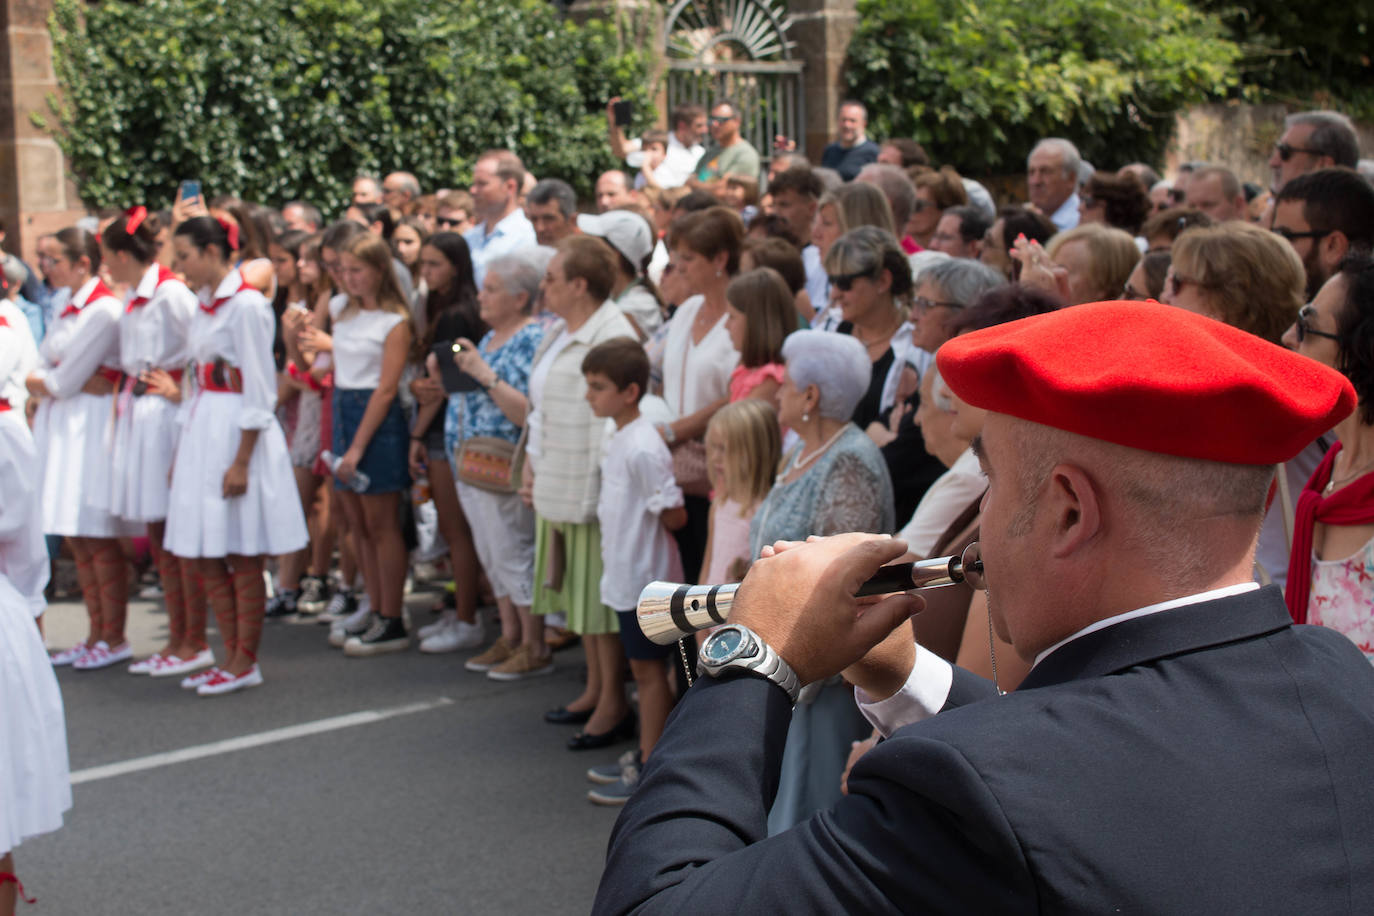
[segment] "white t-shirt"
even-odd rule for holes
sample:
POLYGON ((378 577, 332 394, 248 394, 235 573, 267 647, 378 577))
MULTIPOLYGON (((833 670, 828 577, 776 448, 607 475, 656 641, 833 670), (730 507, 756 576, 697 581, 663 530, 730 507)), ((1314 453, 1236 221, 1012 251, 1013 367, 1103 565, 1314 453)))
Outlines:
POLYGON ((644 586, 655 580, 681 581, 681 561, 675 542, 660 520, 662 511, 683 505, 683 495, 674 478, 671 455, 660 434, 643 415, 619 430, 605 443, 601 465, 601 486, 596 507, 601 530, 603 571, 600 583, 600 601, 614 610, 632 610, 644 586))
POLYGON ((341 390, 374 389, 380 384, 385 342, 391 331, 406 318, 402 315, 381 309, 356 309, 350 314, 342 316, 348 298, 336 296, 329 304, 333 319, 334 386, 341 390))

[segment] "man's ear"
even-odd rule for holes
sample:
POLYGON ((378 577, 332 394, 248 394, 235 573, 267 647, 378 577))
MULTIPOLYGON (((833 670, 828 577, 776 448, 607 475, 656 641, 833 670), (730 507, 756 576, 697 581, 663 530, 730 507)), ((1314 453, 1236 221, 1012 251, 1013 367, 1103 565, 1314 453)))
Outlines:
POLYGON ((1102 520, 1100 496, 1095 482, 1080 468, 1071 464, 1059 464, 1052 469, 1044 496, 1052 527, 1049 533, 1051 553, 1054 557, 1062 559, 1079 550, 1101 532, 1102 520))
POLYGON ((1350 242, 1345 233, 1340 230, 1334 230, 1319 241, 1322 247, 1322 261, 1326 264, 1334 265, 1339 264, 1350 251, 1350 242))

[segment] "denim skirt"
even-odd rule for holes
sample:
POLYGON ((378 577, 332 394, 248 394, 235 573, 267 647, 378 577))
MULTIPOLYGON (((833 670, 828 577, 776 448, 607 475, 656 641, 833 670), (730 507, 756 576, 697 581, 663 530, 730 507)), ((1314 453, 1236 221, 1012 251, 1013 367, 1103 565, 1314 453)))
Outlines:
MULTIPOLYGON (((406 489, 410 484, 408 464, 409 431, 398 399, 393 399, 384 417, 365 450, 357 468, 371 479, 368 488, 362 492, 369 494, 396 492, 406 489)), ((335 389, 333 393, 332 441, 331 450, 340 457, 347 451, 361 422, 374 389, 335 389)), ((346 486, 336 479, 334 488, 342 490, 346 486)))

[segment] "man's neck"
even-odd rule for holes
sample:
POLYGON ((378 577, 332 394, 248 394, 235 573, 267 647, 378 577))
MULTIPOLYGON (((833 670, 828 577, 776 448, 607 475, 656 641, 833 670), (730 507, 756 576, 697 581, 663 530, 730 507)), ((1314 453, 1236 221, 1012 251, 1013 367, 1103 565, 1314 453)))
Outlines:
POLYGON ((494 214, 486 216, 484 220, 484 231, 489 236, 495 229, 497 225, 513 212, 516 208, 514 201, 510 201, 501 209, 494 214))
POLYGON ((690 130, 684 131, 675 131, 674 135, 682 146, 689 148, 696 144, 698 140, 694 132, 690 130))
POLYGON ((840 144, 843 149, 852 149, 861 145, 867 141, 867 138, 865 134, 861 132, 855 138, 852 142, 848 143, 841 141, 840 144))

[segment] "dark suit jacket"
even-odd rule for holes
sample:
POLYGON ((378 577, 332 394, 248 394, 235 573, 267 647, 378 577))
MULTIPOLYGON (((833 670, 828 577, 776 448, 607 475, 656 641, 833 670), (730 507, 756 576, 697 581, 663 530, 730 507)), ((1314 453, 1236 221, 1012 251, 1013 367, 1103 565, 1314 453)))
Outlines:
POLYGON ((856 765, 842 803, 781 836, 766 839, 766 813, 773 797, 790 709, 782 689, 758 678, 701 679, 679 705, 615 828, 594 912, 784 913, 1350 913, 1374 911, 1374 670, 1348 639, 1329 630, 1291 625, 1281 591, 1272 587, 1121 623, 1073 641, 1042 661, 1013 695, 994 697, 988 684, 958 669, 950 699, 940 715, 897 731, 856 765))

